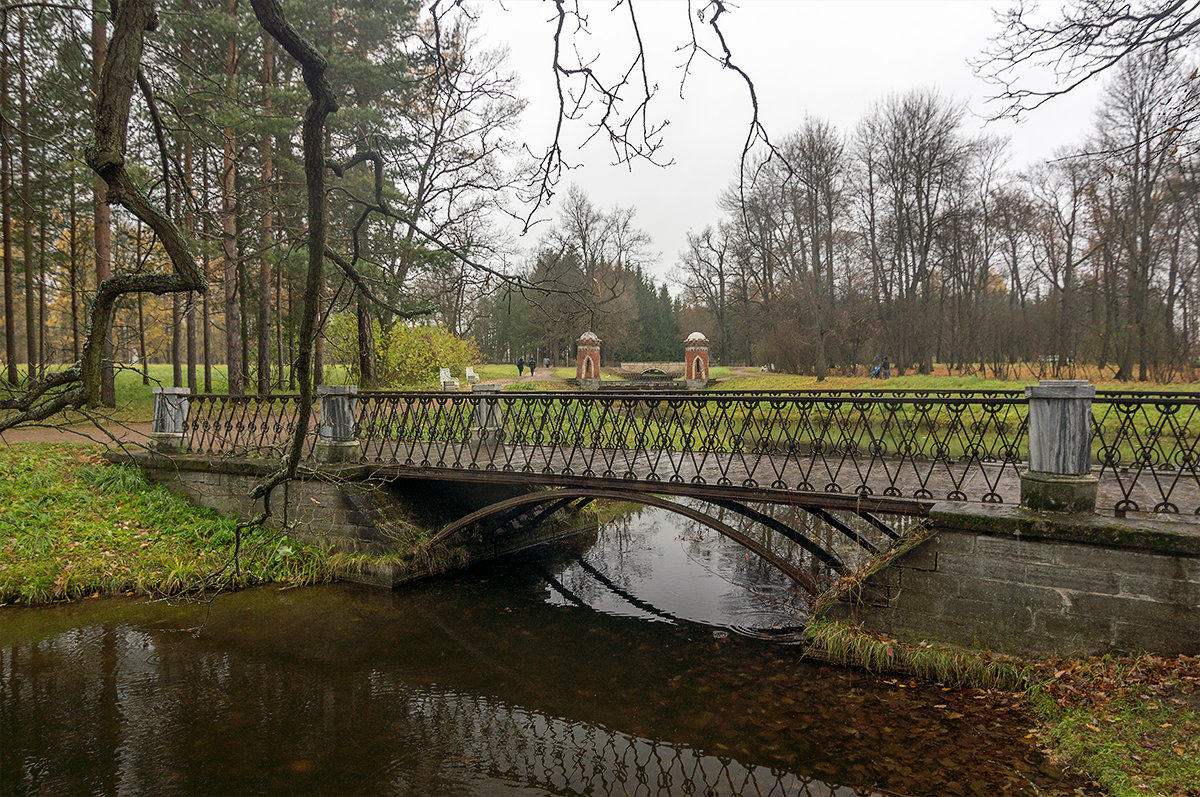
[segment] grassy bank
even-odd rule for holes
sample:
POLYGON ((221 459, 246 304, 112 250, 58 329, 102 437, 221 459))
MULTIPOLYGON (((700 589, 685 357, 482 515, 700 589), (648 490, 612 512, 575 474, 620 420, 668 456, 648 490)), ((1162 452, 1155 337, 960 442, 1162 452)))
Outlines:
POLYGON ((1027 662, 993 656, 987 652, 930 645, 911 645, 877 636, 858 627, 822 620, 809 628, 809 655, 816 659, 876 672, 912 676, 946 684, 1020 693, 1038 722, 1037 735, 1061 761, 1089 775, 1105 792, 1114 795, 1155 795, 1189 797, 1200 795, 1200 657, 1173 657, 1137 656, 1027 662))
POLYGON ((96 447, 61 444, 24 443, 0 446, 0 603, 30 604, 102 594, 172 595, 209 586, 242 586, 270 582, 305 584, 330 580, 340 561, 336 555, 268 531, 247 533, 240 562, 240 574, 235 575, 230 562, 235 521, 195 507, 160 487, 149 485, 136 468, 104 464, 96 447))

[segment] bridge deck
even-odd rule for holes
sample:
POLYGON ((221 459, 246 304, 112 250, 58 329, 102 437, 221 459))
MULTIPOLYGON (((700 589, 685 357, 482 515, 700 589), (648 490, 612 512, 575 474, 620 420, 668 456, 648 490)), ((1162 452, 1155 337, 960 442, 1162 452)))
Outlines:
MULTIPOLYGON (((753 501, 923 515, 935 501, 983 499, 993 503, 1017 504, 1020 497, 1020 481, 1016 463, 938 462, 876 458, 831 461, 819 456, 785 456, 616 449, 563 450, 526 446, 471 443, 408 443, 395 441, 365 446, 360 460, 382 474, 394 476, 429 476, 468 481, 492 481, 559 486, 609 485, 688 497, 730 497, 753 501)), ((1100 480, 1098 506, 1109 508, 1125 497, 1131 485, 1121 483, 1118 473, 1103 473, 1100 480)), ((1200 486, 1180 480, 1171 496, 1187 506, 1200 506, 1200 486)), ((1128 494, 1144 507, 1156 504, 1153 486, 1144 475, 1128 494)), ((1179 478, 1175 472, 1160 475, 1165 482, 1179 478)))

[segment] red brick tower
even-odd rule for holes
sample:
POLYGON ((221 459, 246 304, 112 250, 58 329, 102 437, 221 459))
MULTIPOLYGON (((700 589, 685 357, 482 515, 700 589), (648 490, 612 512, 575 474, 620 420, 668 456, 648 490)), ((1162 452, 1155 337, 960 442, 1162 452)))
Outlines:
POLYGON ((581 335, 577 341, 577 379, 584 383, 591 381, 599 382, 600 376, 600 348, 601 340, 594 332, 588 331, 581 335))
POLYGON ((706 382, 709 378, 709 341, 701 332, 695 332, 688 336, 685 342, 685 379, 689 382, 706 382))

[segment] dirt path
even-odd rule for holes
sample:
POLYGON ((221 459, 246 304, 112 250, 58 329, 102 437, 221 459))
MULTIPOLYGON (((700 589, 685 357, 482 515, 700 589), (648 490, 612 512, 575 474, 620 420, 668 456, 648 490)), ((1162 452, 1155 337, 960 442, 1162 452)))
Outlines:
POLYGON ((24 442, 54 442, 110 444, 116 442, 143 445, 147 442, 152 426, 151 422, 137 422, 121 423, 113 422, 105 424, 102 428, 93 423, 75 424, 67 427, 49 426, 24 427, 0 432, 0 444, 24 442))
POLYGON ((487 384, 495 384, 503 386, 534 381, 539 382, 553 382, 564 383, 563 379, 554 376, 554 368, 546 368, 540 365, 534 372, 532 376, 527 373, 519 377, 492 379, 487 380, 487 384))

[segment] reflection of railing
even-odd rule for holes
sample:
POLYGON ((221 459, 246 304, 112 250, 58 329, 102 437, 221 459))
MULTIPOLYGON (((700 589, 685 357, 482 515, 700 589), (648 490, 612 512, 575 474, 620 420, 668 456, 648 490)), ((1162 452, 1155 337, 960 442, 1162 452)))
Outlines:
MULTIPOLYGON (((1016 502, 1019 490, 1018 465, 1029 461, 1028 397, 1016 391, 881 391, 645 393, 372 392, 347 395, 358 462, 432 470, 491 471, 642 482, 753 488, 766 491, 834 493, 904 499, 1016 502)), ((1101 480, 1101 507, 1118 510, 1200 513, 1200 453, 1200 398, 1192 394, 1099 392, 1092 403, 1092 458, 1101 480)), ((296 396, 198 396, 188 396, 182 446, 195 453, 238 455, 278 455, 296 427, 296 396)), ((319 422, 312 421, 304 453, 313 453, 319 422)))
POLYGON ((834 786, 821 781, 771 767, 746 764, 725 756, 707 755, 690 747, 631 736, 588 723, 575 722, 476 696, 445 692, 413 695, 409 715, 430 737, 430 745, 445 745, 448 738, 456 738, 459 749, 473 753, 468 766, 479 768, 490 777, 559 794, 684 795, 797 795, 801 797, 829 797, 833 795, 875 795, 875 791, 834 786))

